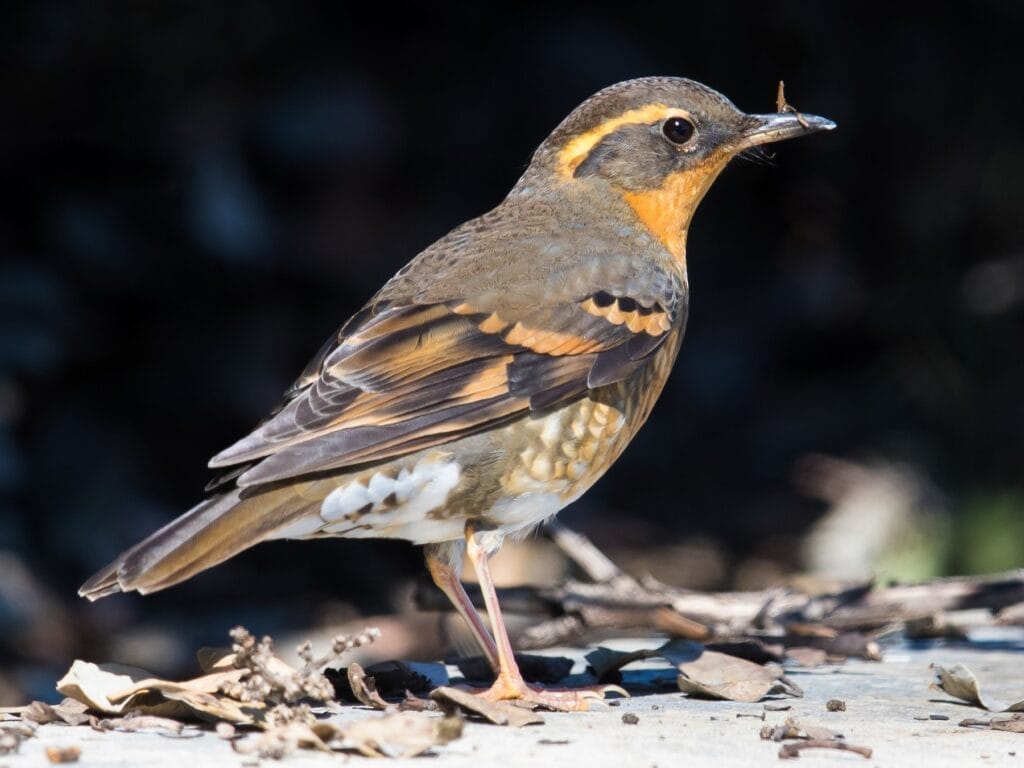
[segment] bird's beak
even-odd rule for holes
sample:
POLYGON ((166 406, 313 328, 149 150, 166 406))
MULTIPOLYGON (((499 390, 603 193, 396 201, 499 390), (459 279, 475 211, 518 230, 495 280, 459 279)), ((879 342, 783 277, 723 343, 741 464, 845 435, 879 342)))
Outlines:
POLYGON ((771 143, 820 131, 829 131, 836 128, 836 123, 823 117, 795 112, 778 112, 780 113, 746 115, 738 146, 741 150, 764 144, 771 143))

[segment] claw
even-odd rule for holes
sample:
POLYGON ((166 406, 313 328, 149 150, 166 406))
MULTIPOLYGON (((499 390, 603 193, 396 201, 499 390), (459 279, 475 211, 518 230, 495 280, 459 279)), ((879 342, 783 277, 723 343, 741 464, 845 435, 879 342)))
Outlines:
POLYGON ((546 689, 532 686, 520 681, 504 680, 500 678, 488 689, 474 691, 476 695, 490 701, 506 701, 535 708, 544 708, 552 711, 567 712, 589 711, 589 701, 604 701, 608 693, 614 693, 629 698, 628 692, 616 685, 600 685, 569 689, 546 689))

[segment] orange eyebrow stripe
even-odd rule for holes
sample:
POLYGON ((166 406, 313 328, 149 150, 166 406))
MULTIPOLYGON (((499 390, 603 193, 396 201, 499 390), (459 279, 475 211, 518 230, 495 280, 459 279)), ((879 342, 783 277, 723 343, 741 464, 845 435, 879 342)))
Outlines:
POLYGON ((641 107, 629 110, 600 124, 596 127, 577 136, 568 142, 558 154, 557 167, 559 174, 566 179, 572 179, 576 169, 600 141, 623 125, 642 123, 652 123, 673 115, 686 116, 686 111, 669 107, 663 103, 653 103, 641 107))

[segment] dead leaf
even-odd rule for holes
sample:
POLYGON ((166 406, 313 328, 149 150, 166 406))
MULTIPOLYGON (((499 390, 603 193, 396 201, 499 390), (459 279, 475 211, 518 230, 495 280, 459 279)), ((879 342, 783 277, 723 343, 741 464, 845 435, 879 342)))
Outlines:
POLYGON ((679 674, 677 680, 680 690, 692 696, 755 703, 770 693, 784 693, 795 694, 797 689, 783 679, 782 670, 776 665, 761 666, 745 660, 712 651, 705 651, 698 659, 678 665, 679 674))
POLYGON ((104 731, 116 731, 135 732, 150 729, 158 729, 167 730, 180 735, 186 725, 182 722, 174 719, 143 715, 130 715, 125 717, 100 719, 91 717, 91 725, 95 730, 104 731))
MULTIPOLYGON (((397 660, 374 663, 364 669, 365 676, 373 678, 377 691, 384 699, 399 698, 404 696, 407 691, 418 693, 427 693, 435 687, 449 684, 448 675, 444 664, 434 663, 408 662, 397 660)), ((324 674, 334 687, 335 698, 341 700, 358 700, 350 684, 348 668, 324 670, 324 674)))
POLYGON ((442 746, 462 736, 463 721, 455 712, 440 718, 410 713, 397 712, 379 717, 362 719, 349 724, 341 730, 341 744, 343 748, 356 750, 361 754, 372 757, 411 758, 425 753, 437 746, 442 746))
POLYGON ((630 652, 618 651, 600 646, 585 655, 585 659, 599 682, 606 682, 612 673, 617 672, 623 667, 633 662, 658 656, 656 649, 642 649, 630 652))
POLYGON ((949 695, 984 709, 995 712, 1024 712, 1024 700, 1018 701, 1008 705, 1001 702, 987 702, 983 699, 978 680, 971 670, 964 665, 958 663, 948 668, 935 664, 930 665, 937 676, 937 681, 930 686, 934 690, 939 690, 949 695))
POLYGON ((704 645, 706 649, 716 651, 740 658, 759 664, 764 664, 770 662, 781 663, 784 659, 783 646, 774 644, 769 645, 759 638, 749 638, 749 639, 708 643, 704 645))
POLYGON ((65 698, 60 704, 51 705, 41 701, 35 701, 24 707, 19 708, 21 719, 40 724, 44 724, 52 722, 61 722, 71 725, 79 725, 89 721, 90 716, 87 712, 87 705, 70 698, 65 698))
POLYGON ((478 716, 496 725, 507 725, 513 727, 521 727, 534 724, 543 724, 544 718, 540 714, 508 702, 491 702, 471 693, 457 688, 443 686, 434 690, 429 696, 443 705, 447 703, 452 707, 458 707, 468 714, 478 716))
POLYGON ((997 718, 993 718, 989 720, 969 719, 962 720, 957 724, 961 727, 977 727, 1019 733, 1024 733, 1024 714, 1020 713, 1015 713, 1009 717, 997 718))
POLYGON ((347 677, 352 693, 359 702, 373 709, 384 710, 389 706, 377 690, 376 683, 374 677, 368 676, 358 663, 352 662, 347 669, 347 677))
POLYGON ((618 651, 603 647, 597 648, 585 655, 586 661, 600 682, 607 682, 608 676, 629 664, 639 660, 662 657, 675 667, 684 662, 697 659, 704 652, 704 645, 691 641, 679 639, 668 642, 656 649, 641 649, 628 652, 618 651))

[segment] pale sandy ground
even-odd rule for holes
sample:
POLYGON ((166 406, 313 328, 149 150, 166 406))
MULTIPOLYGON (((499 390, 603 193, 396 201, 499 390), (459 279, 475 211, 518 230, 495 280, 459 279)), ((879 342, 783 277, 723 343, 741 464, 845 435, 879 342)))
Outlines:
MULTIPOLYGON (((428 768, 455 766, 657 766, 713 766, 717 767, 779 765, 779 744, 758 738, 762 725, 781 723, 787 716, 842 732, 850 743, 872 747, 874 754, 869 760, 854 754, 829 751, 804 752, 798 761, 812 765, 918 766, 1024 766, 1024 734, 960 728, 957 723, 966 717, 988 717, 979 710, 954 703, 946 695, 928 689, 933 677, 928 664, 965 663, 976 673, 987 696, 1008 701, 1024 698, 1024 632, 989 633, 969 647, 889 647, 883 663, 855 662, 809 670, 792 670, 791 676, 804 690, 805 698, 784 700, 793 707, 788 711, 764 711, 764 705, 692 700, 677 693, 639 696, 593 712, 580 714, 545 714, 546 724, 517 729, 470 723, 461 739, 436 750, 436 756, 396 762, 428 768), (826 712, 826 702, 834 697, 846 701, 846 712, 826 712), (635 713, 640 721, 633 726, 622 723, 623 713, 635 713), (917 720, 930 715, 945 715, 949 720, 917 720)), ((82 751, 79 765, 190 768, 252 764, 212 733, 189 727, 183 737, 168 737, 155 732, 99 733, 87 727, 41 726, 37 737, 24 741, 19 754, 0 757, 0 767, 17 768, 48 765, 43 752, 48 745, 78 745, 82 751)), ((333 762, 362 763, 368 758, 300 752, 283 760, 282 767, 325 766, 333 762)), ((633 682, 665 674, 654 670, 657 661, 626 676, 633 682)), ((377 716, 354 707, 346 707, 341 719, 377 716)), ((652 647, 659 643, 631 640, 613 644, 621 648, 652 647)), ((580 650, 557 649, 550 653, 581 655, 580 650)))

